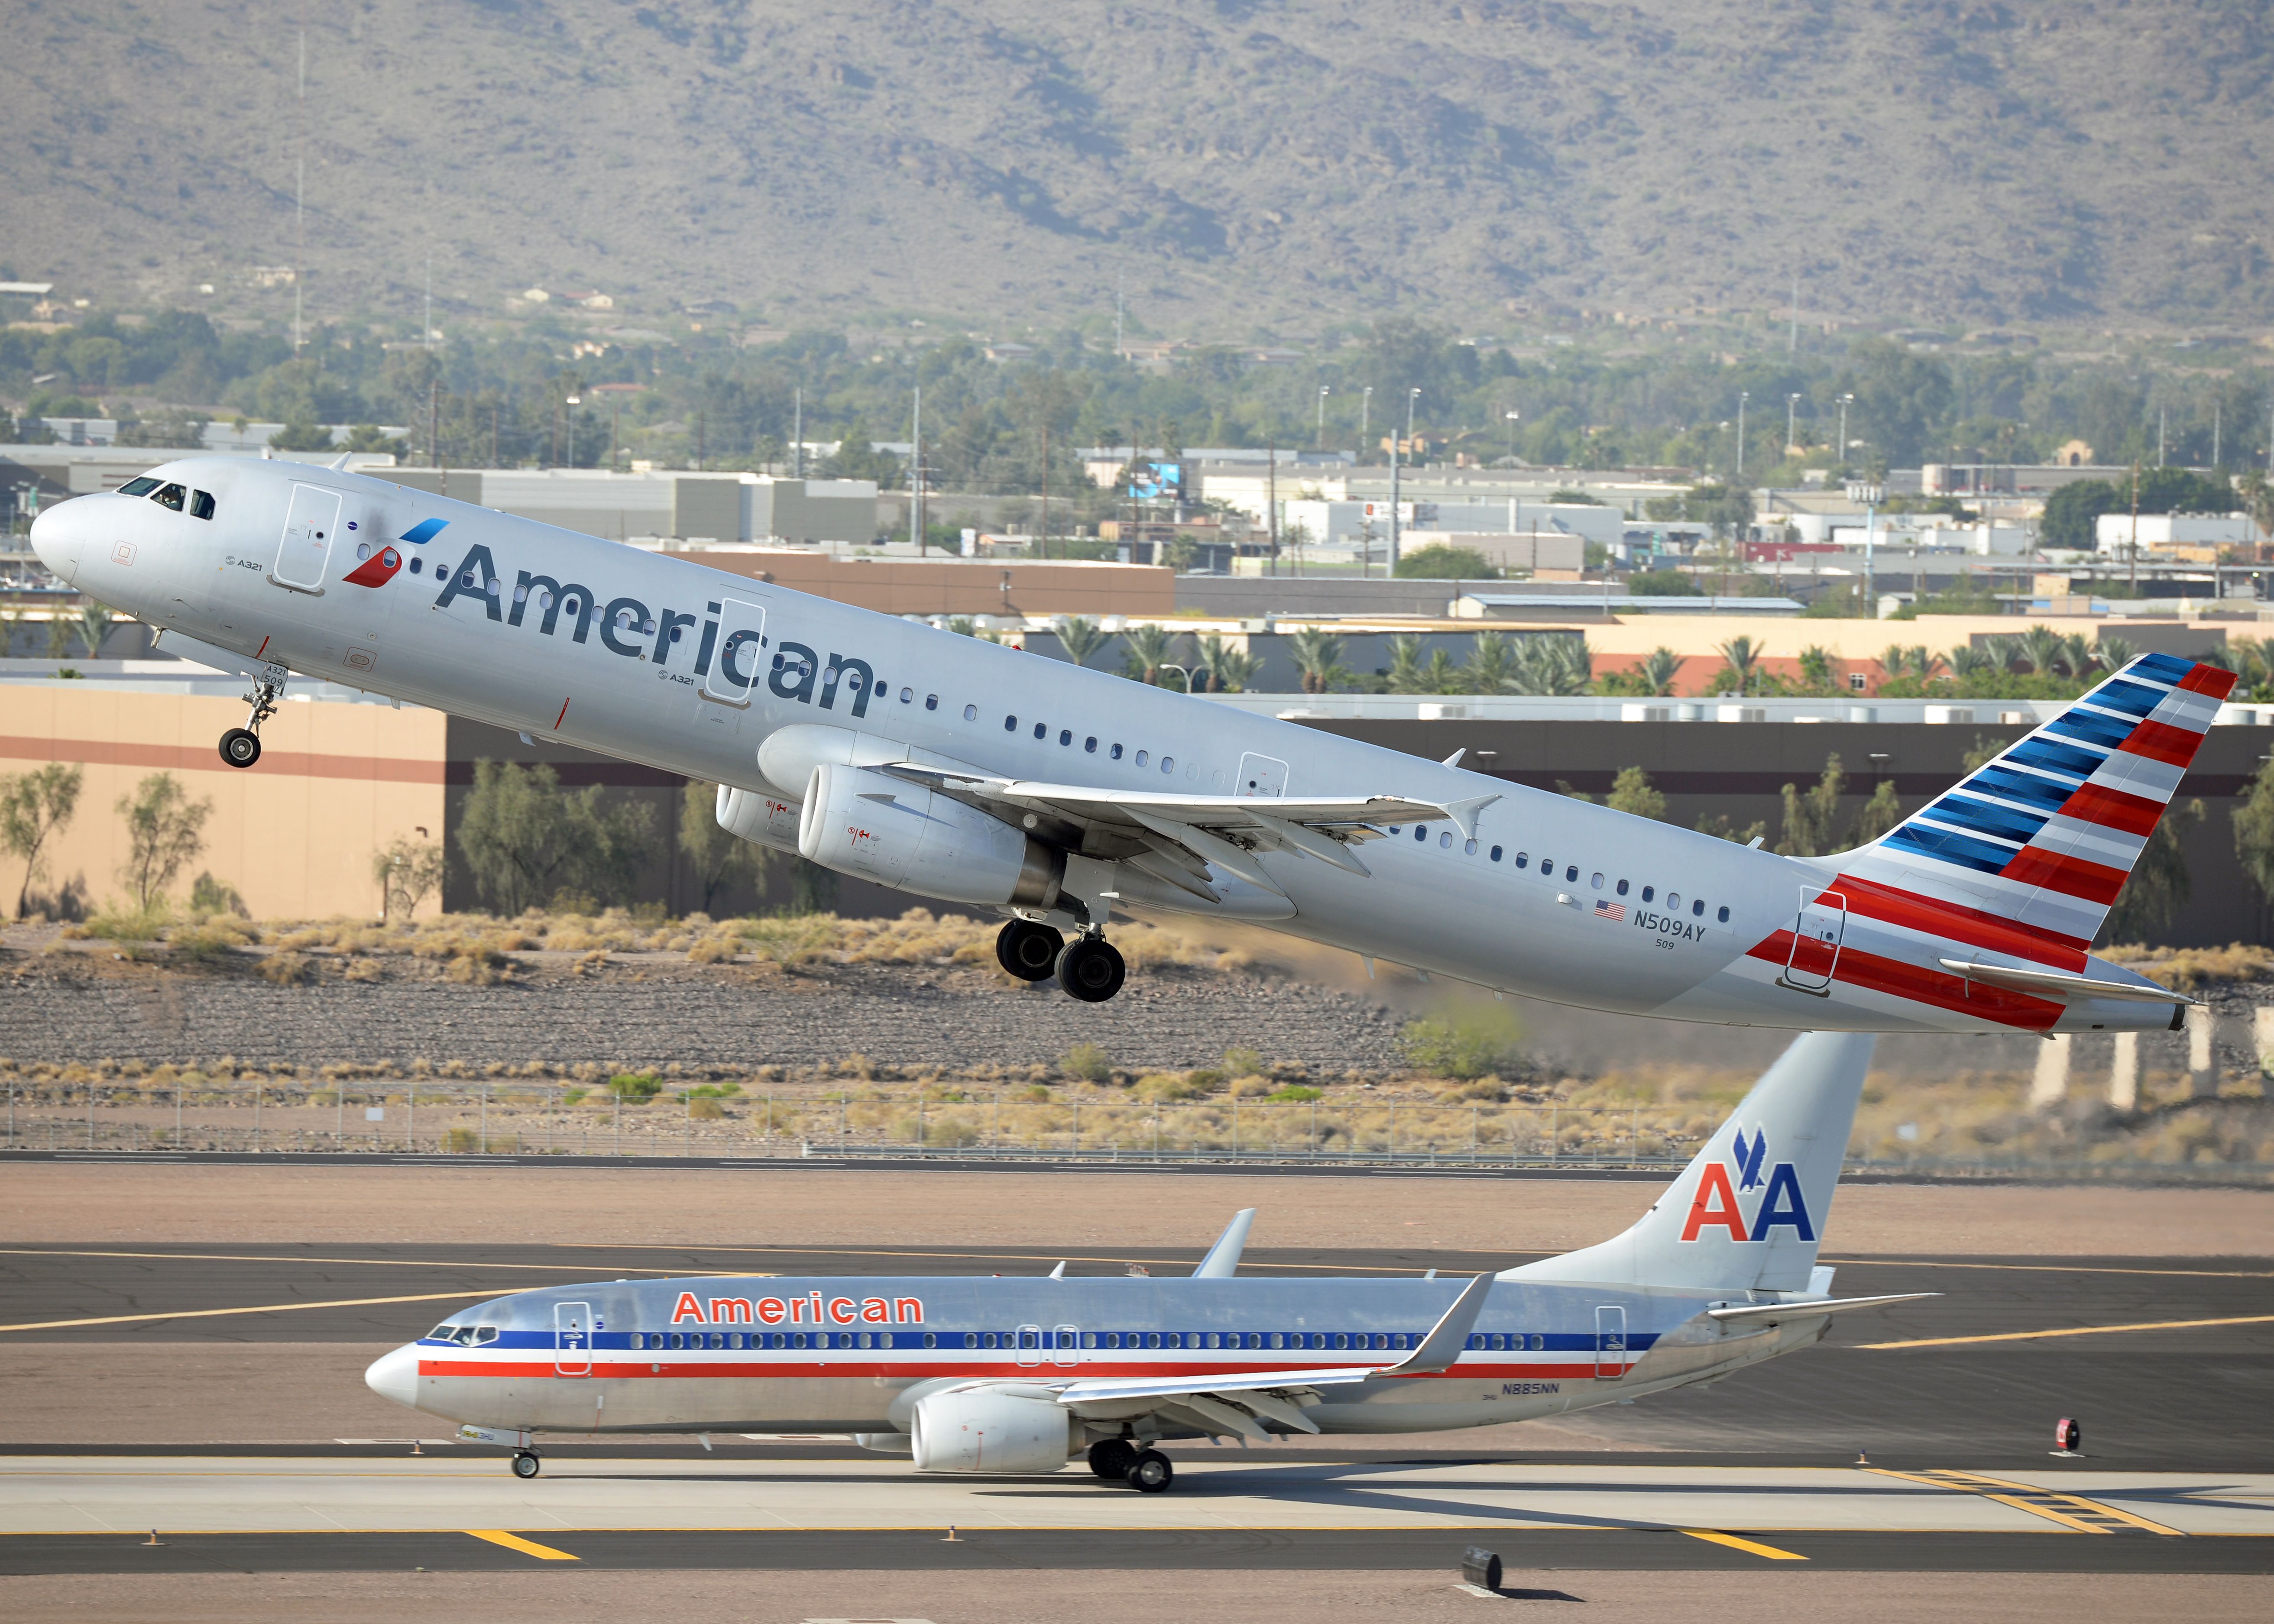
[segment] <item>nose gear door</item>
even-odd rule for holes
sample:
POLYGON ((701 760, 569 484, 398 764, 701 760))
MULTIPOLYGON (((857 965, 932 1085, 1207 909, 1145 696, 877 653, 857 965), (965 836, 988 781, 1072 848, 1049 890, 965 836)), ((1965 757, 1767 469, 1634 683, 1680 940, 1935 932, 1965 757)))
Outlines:
POLYGON ((591 1374, 591 1336, 592 1320, 590 1304, 579 1302, 556 1303, 554 1311, 556 1343, 554 1368, 555 1377, 588 1377, 591 1374))
POLYGON ((1793 946, 1781 982, 1796 989, 1827 997, 1844 935, 1847 910, 1844 894, 1835 891, 1802 888, 1800 908, 1795 923, 1793 946))
POLYGON ((343 499, 337 492, 295 483, 277 559, 267 576, 271 583, 295 590, 314 593, 321 590, 329 554, 339 523, 343 499))

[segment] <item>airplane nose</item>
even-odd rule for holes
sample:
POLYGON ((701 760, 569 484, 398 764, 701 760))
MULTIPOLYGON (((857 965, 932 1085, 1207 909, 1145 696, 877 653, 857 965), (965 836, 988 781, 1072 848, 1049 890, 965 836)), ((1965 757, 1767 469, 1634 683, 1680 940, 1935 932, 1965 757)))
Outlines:
POLYGON ((41 512, 34 521, 30 538, 34 552, 47 568, 67 582, 73 582, 79 565, 85 525, 82 515, 72 512, 77 503, 66 501, 41 512))
POLYGON ((365 1377, 367 1386, 378 1395, 408 1407, 416 1407, 419 1356, 415 1346, 406 1344, 384 1354, 367 1367, 365 1377))

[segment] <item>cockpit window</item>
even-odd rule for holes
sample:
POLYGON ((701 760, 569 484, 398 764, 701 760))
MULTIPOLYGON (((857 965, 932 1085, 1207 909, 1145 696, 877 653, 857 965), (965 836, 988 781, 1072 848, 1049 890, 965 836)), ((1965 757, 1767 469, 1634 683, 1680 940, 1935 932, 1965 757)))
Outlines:
POLYGON ((427 1335, 427 1340, 451 1340, 456 1328, 446 1322, 436 1327, 427 1335))
POLYGON ((175 511, 181 511, 184 506, 186 496, 185 487, 177 483, 166 485, 155 492, 149 499, 161 505, 175 511))
POLYGON ((499 1339, 500 1328, 493 1326, 484 1326, 477 1328, 474 1336, 474 1345, 483 1345, 493 1342, 499 1339))
POLYGON ((161 481, 148 477, 140 477, 127 482, 119 488, 119 494, 129 497, 141 497, 157 488, 161 481))
POLYGON ((215 516, 215 500, 211 493, 201 491, 194 491, 192 494, 189 510, 191 516, 203 520, 210 520, 215 516))

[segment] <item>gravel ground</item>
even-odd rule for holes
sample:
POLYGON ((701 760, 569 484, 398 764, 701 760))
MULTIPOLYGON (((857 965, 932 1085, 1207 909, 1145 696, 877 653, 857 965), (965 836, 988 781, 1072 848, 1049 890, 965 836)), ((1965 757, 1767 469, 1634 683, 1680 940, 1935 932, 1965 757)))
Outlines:
POLYGON ((595 975, 573 973, 564 954, 527 954, 513 981, 483 988, 440 980, 423 963, 393 962, 379 981, 349 981, 329 965, 303 985, 276 985, 244 968, 188 972, 73 952, 39 956, 0 955, 0 1055, 18 1060, 184 1062, 231 1056, 250 1064, 433 1061, 711 1065, 812 1064, 860 1054, 884 1066, 1025 1066, 1054 1059, 1080 1041, 1100 1043, 1118 1066, 1181 1070, 1213 1063, 1231 1044, 1253 1046, 1272 1063, 1299 1062, 1317 1071, 1396 1068, 1400 1014, 1365 998, 1284 978, 1168 968, 1135 976, 1111 1004, 1086 1006, 1048 988, 1010 987, 1001 976, 957 969, 855 964, 780 974, 691 966, 675 956, 627 956, 595 975))

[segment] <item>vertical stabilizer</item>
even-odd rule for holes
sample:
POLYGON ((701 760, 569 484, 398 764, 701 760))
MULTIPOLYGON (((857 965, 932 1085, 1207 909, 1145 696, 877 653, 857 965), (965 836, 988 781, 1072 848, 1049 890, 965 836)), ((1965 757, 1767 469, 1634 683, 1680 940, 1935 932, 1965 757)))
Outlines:
POLYGON ((1611 1241, 1503 1272, 1502 1279, 1792 1291, 1807 1289, 1874 1045, 1871 1034, 1813 1032, 1795 1040, 1641 1221, 1611 1241))

